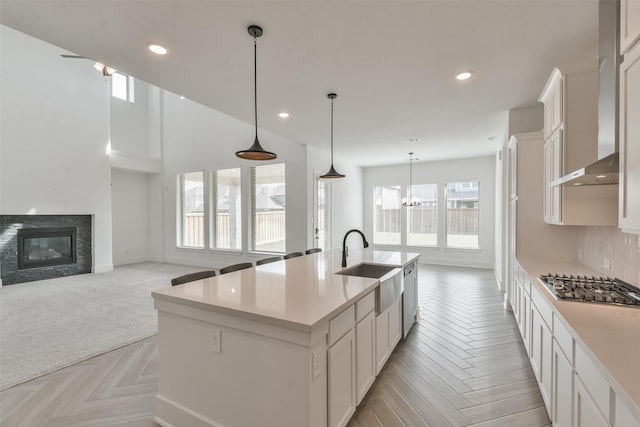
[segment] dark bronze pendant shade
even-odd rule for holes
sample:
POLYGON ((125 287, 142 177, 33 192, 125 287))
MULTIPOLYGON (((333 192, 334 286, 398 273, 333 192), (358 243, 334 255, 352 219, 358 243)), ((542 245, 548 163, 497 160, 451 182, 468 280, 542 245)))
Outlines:
POLYGON ((338 173, 335 169, 333 163, 333 101, 338 95, 334 93, 330 93, 326 96, 331 100, 331 165, 329 171, 325 174, 319 177, 323 179, 327 179, 344 178, 345 175, 338 173))
POLYGON ((254 25, 248 26, 248 32, 254 39, 254 107, 255 129, 255 138, 253 144, 248 149, 235 152, 237 157, 249 160, 271 160, 278 157, 275 153, 264 150, 259 141, 257 133, 258 128, 257 119, 257 38, 262 36, 263 31, 261 27, 254 25))

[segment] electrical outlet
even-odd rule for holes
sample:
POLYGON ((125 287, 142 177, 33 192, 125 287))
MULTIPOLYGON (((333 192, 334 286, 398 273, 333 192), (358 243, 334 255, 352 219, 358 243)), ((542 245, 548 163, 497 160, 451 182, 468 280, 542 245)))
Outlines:
POLYGON ((211 330, 211 339, 212 337, 211 346, 211 351, 213 352, 220 353, 221 351, 221 333, 220 329, 215 328, 211 330))
POLYGON ((610 260, 608 258, 604 258, 603 261, 603 268, 606 270, 610 270, 611 266, 610 264, 610 260))

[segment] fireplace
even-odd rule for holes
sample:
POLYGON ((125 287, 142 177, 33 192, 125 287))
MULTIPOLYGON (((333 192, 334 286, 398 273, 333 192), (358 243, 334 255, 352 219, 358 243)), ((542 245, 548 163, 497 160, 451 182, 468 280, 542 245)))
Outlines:
POLYGON ((93 215, 0 215, 0 270, 2 286, 87 273, 91 273, 93 268, 92 244, 93 236, 92 226, 93 222, 93 215))
POLYGON ((24 269, 66 264, 72 264, 76 262, 76 227, 53 227, 51 228, 28 228, 18 230, 18 269, 24 269))

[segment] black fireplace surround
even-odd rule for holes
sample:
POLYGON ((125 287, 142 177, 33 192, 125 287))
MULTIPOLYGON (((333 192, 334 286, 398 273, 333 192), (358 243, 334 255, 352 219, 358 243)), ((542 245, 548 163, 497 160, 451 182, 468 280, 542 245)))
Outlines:
POLYGON ((0 262, 2 285, 7 285, 92 272, 92 215, 0 215, 0 262))

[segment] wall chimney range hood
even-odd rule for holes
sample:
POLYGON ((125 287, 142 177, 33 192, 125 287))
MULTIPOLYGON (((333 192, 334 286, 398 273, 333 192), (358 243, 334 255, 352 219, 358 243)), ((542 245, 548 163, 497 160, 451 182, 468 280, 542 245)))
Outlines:
POLYGON ((570 173, 552 182, 552 186, 562 185, 568 187, 586 185, 605 185, 618 184, 619 161, 618 148, 618 73, 620 60, 618 40, 619 28, 619 0, 599 0, 599 22, 598 39, 599 43, 598 108, 598 133, 597 142, 598 161, 570 173))

